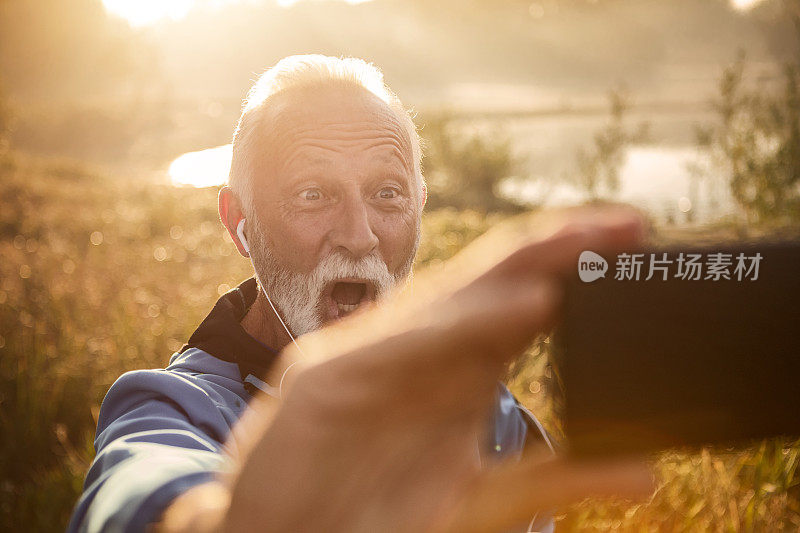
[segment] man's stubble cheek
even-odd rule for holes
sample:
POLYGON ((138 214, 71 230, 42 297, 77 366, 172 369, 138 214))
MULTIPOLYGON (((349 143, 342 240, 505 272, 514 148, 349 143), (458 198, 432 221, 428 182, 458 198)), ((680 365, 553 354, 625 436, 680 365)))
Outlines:
POLYGON ((421 237, 421 213, 412 211, 404 214, 401 218, 400 227, 402 228, 401 235, 398 235, 397 241, 399 245, 394 256, 395 260, 388 265, 392 273, 398 281, 407 278, 410 274, 415 257, 418 250, 421 237))
POLYGON ((276 261, 280 262, 286 268, 297 273, 311 274, 325 255, 325 245, 326 238, 323 229, 329 226, 326 222, 310 217, 303 217, 295 215, 280 220, 267 243, 276 261))

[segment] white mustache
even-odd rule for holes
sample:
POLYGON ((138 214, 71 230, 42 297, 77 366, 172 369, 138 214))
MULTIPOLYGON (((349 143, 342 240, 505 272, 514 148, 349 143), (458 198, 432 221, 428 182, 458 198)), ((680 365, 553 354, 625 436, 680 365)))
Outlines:
POLYGON ((375 285, 376 293, 379 297, 384 295, 395 285, 396 281, 389 271, 387 266, 376 253, 355 260, 351 259, 340 253, 332 253, 322 260, 309 276, 309 287, 313 290, 312 294, 316 293, 318 301, 326 285, 336 280, 344 278, 354 278, 369 281, 375 285))
POLYGON ((296 336, 318 329, 323 325, 320 307, 323 292, 328 284, 341 278, 356 278, 374 283, 376 298, 381 298, 397 285, 398 281, 389 271, 386 264, 377 253, 354 260, 339 252, 334 252, 325 257, 310 273, 306 274, 288 271, 273 263, 267 270, 265 278, 269 280, 269 294, 280 309, 284 319, 296 336))

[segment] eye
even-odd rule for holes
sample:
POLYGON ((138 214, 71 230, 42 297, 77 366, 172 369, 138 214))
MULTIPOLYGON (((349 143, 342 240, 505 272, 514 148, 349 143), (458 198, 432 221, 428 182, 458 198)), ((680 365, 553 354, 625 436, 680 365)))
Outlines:
POLYGON ((399 194, 399 192, 396 188, 392 187, 384 187, 379 190, 378 194, 378 198, 387 200, 396 198, 399 194))
POLYGON ((321 190, 317 188, 309 188, 300 192, 299 195, 302 200, 309 201, 316 201, 322 199, 323 194, 321 190))

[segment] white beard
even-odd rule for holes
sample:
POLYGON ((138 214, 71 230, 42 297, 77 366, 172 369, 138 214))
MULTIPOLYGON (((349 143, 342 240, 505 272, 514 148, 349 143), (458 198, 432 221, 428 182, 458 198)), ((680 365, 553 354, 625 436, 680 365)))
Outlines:
POLYGON ((267 248, 264 241, 262 228, 257 218, 252 216, 247 219, 254 221, 250 236, 253 264, 263 289, 268 295, 294 336, 298 336, 321 328, 323 324, 322 295, 325 288, 332 281, 343 278, 354 278, 368 280, 374 284, 378 300, 397 286, 410 278, 413 260, 419 241, 419 234, 411 255, 401 269, 394 276, 390 273, 386 264, 376 252, 355 261, 340 252, 334 252, 325 257, 310 273, 305 274, 289 271, 279 264, 267 248))

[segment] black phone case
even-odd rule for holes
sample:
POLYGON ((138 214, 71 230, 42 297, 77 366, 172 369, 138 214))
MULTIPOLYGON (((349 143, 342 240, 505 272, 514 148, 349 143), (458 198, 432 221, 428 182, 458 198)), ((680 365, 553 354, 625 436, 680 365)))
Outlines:
POLYGON ((646 255, 640 279, 614 279, 619 255, 609 256, 607 276, 588 283, 580 280, 577 272, 567 280, 563 320, 554 337, 554 366, 563 388, 563 420, 569 453, 579 456, 611 455, 708 444, 737 444, 772 436, 800 436, 800 242, 786 242, 630 251, 646 255), (739 253, 745 258, 761 254, 757 279, 704 279, 679 279, 675 264, 664 282, 663 271, 645 281, 651 253, 658 259, 686 254, 731 254, 734 264, 739 253))

